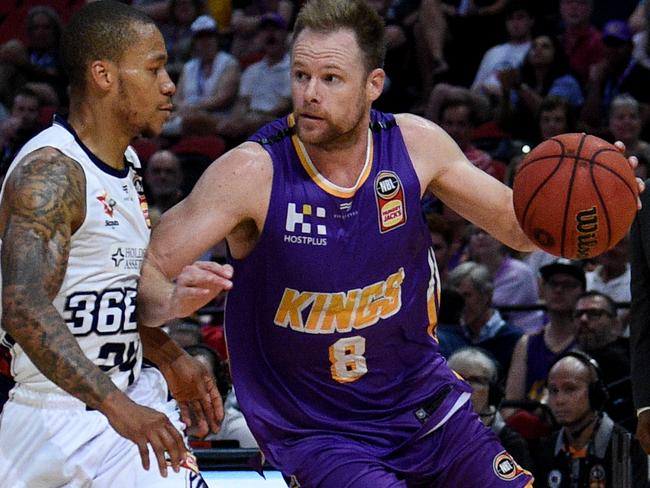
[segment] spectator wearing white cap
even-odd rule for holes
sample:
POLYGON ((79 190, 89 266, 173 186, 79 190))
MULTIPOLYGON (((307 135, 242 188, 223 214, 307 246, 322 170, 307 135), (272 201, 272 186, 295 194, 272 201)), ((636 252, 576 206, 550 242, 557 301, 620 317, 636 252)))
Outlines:
POLYGON ((216 21, 208 15, 201 15, 192 24, 193 45, 194 57, 184 65, 178 84, 174 102, 181 117, 188 111, 206 111, 211 112, 228 110, 235 101, 239 87, 240 77, 240 69, 238 61, 231 54, 219 49, 219 31, 216 21))

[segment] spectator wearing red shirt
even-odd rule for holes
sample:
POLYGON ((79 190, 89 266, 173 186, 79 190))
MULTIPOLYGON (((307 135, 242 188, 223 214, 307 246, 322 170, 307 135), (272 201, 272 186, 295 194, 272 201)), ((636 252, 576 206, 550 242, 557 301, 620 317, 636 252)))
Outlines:
POLYGON ((560 14, 564 29, 560 37, 561 42, 569 59, 570 66, 583 84, 588 78, 590 67, 603 59, 603 44, 601 32, 590 23, 593 7, 593 0, 560 0, 560 14))

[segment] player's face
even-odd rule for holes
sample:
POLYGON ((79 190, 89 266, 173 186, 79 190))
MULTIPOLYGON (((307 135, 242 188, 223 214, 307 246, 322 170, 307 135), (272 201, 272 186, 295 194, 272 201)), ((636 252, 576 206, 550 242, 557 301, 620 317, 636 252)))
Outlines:
POLYGON ((170 117, 172 108, 171 97, 175 91, 175 85, 171 80, 165 68, 167 55, 163 37, 155 26, 147 24, 136 24, 132 27, 138 32, 138 40, 124 54, 118 65, 117 105, 122 119, 132 133, 137 134, 141 133, 146 136, 153 136, 159 134, 165 121, 170 117))
POLYGON ((364 65, 362 54, 352 30, 343 29, 327 34, 305 29, 297 36, 292 53, 292 95, 297 127, 299 136, 304 143, 326 147, 344 147, 353 145, 358 141, 361 134, 368 129, 370 104, 381 94, 385 73, 380 69, 376 69, 367 75, 364 65))
POLYGON ((579 365, 575 364, 576 359, 572 361, 561 360, 552 368, 548 378, 548 404, 556 419, 560 425, 569 426, 579 424, 591 411, 588 396, 589 372, 579 365))

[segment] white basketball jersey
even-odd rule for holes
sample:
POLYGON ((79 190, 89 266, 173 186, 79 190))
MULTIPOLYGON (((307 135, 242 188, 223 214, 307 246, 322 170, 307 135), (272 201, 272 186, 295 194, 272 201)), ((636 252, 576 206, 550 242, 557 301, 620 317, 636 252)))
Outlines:
MULTIPOLYGON (((53 125, 36 136, 25 145, 9 168, 9 172, 29 153, 46 146, 57 148, 65 155, 77 161, 84 170, 86 181, 86 212, 84 222, 72 236, 68 265, 61 287, 53 303, 88 358, 109 375, 118 388, 124 390, 139 377, 142 360, 142 349, 136 325, 136 289, 142 263, 150 232, 148 213, 141 180, 131 166, 139 167, 138 155, 129 147, 124 156, 129 163, 124 170, 119 171, 103 163, 82 144, 71 127, 62 119, 56 117, 53 125)), ((12 355, 11 372, 18 386, 44 392, 63 392, 57 386, 40 373, 19 345, 0 328, 0 342, 9 347, 12 355)))

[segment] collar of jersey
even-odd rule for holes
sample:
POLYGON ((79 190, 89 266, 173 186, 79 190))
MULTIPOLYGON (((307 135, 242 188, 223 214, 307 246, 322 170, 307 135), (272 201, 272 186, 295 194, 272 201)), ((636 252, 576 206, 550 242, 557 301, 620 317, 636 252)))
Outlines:
POLYGON ((127 176, 129 172, 129 168, 127 164, 121 171, 105 163, 99 158, 81 141, 73 127, 62 117, 57 114, 54 117, 54 123, 60 126, 69 132, 74 138, 77 143, 95 165, 102 171, 119 178, 123 178, 127 176))
MULTIPOLYGON (((302 166, 316 185, 326 192, 340 198, 352 198, 368 177, 371 171, 374 151, 372 132, 369 127, 368 132, 368 140, 366 160, 359 176, 354 185, 350 188, 342 187, 331 182, 321 174, 311 160, 303 144, 295 131, 292 136, 292 142, 302 166)), ((287 120, 290 128, 295 126, 295 119, 293 114, 290 114, 287 120)))

